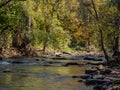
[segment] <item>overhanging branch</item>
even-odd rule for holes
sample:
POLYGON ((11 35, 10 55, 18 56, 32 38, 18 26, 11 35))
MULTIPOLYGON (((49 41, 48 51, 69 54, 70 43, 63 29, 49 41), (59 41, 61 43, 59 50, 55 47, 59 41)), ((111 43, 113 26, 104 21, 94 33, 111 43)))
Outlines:
POLYGON ((0 3, 0 8, 1 8, 6 5, 13 0, 7 0, 7 1, 2 3, 1 5, 0 3))

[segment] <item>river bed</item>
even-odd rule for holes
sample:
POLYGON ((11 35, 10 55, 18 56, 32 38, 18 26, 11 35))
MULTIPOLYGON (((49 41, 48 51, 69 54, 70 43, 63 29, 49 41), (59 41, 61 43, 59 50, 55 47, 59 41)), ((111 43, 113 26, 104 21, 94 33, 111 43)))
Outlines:
POLYGON ((35 61, 35 58, 23 58, 25 59, 19 58, 21 59, 14 59, 14 61, 22 61, 26 63, 16 63, 0 65, 0 90, 93 90, 93 87, 91 86, 87 86, 82 82, 78 82, 79 78, 75 79, 76 78, 72 78, 72 76, 77 75, 81 75, 85 73, 85 69, 89 68, 89 66, 81 66, 73 65, 67 66, 61 65, 67 62, 74 62, 81 63, 81 60, 43 60, 35 61), (47 62, 52 62, 51 66, 50 64, 49 66, 47 62), (58 63, 55 62, 57 61, 58 63))

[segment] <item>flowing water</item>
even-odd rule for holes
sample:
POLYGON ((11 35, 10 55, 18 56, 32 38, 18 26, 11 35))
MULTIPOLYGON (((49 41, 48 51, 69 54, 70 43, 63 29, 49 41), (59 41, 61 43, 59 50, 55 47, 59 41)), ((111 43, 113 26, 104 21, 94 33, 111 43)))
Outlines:
MULTIPOLYGON (((26 58, 22 59, 22 58, 17 61, 24 61, 24 63, 8 63, 2 62, 0 66, 0 90, 92 90, 92 86, 87 86, 82 82, 78 82, 79 78, 77 79, 71 77, 71 76, 84 74, 85 69, 89 67, 87 66, 65 66, 61 65, 64 64, 67 62, 71 62, 74 60, 45 60, 35 61, 35 59, 33 58, 26 58), (53 63, 50 65, 47 64, 49 63, 46 63, 51 61, 53 63)), ((78 60, 73 61, 76 62, 80 63, 82 61, 78 60)))

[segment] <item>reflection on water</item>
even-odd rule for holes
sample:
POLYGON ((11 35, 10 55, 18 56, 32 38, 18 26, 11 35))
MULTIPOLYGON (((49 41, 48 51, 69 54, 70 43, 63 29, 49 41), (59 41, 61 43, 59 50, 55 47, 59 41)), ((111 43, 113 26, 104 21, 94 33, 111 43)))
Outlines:
POLYGON ((70 77, 73 75, 79 75, 84 73, 84 71, 87 67, 69 66, 68 67, 60 66, 56 67, 52 66, 48 66, 32 65, 21 65, 17 64, 19 65, 13 65, 2 68, 0 70, 6 70, 8 69, 12 71, 10 72, 1 72, 0 75, 0 90, 92 90, 92 87, 88 86, 88 87, 83 84, 85 83, 79 83, 78 80, 80 79, 74 79, 70 77))

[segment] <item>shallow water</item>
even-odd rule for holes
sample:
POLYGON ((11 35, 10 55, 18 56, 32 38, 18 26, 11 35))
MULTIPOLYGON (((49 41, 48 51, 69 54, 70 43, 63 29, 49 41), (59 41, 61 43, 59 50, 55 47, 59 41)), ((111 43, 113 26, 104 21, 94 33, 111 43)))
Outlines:
MULTIPOLYGON (((22 60, 26 62, 27 63, 15 64, 11 64, 1 65, 0 68, 0 90, 92 90, 92 86, 87 86, 83 83, 77 81, 81 79, 75 79, 70 76, 77 75, 85 74, 84 73, 85 69, 89 67, 90 66, 62 66, 61 64, 65 63, 66 62, 71 62, 74 60, 44 60, 44 64, 49 61, 56 62, 56 61, 60 63, 50 65, 52 66, 45 66, 43 65, 43 61, 37 61, 39 62, 33 61, 32 62, 28 59, 21 59, 22 62, 22 60)), ((79 62, 79 63, 81 62, 77 60, 73 62, 79 62)))

